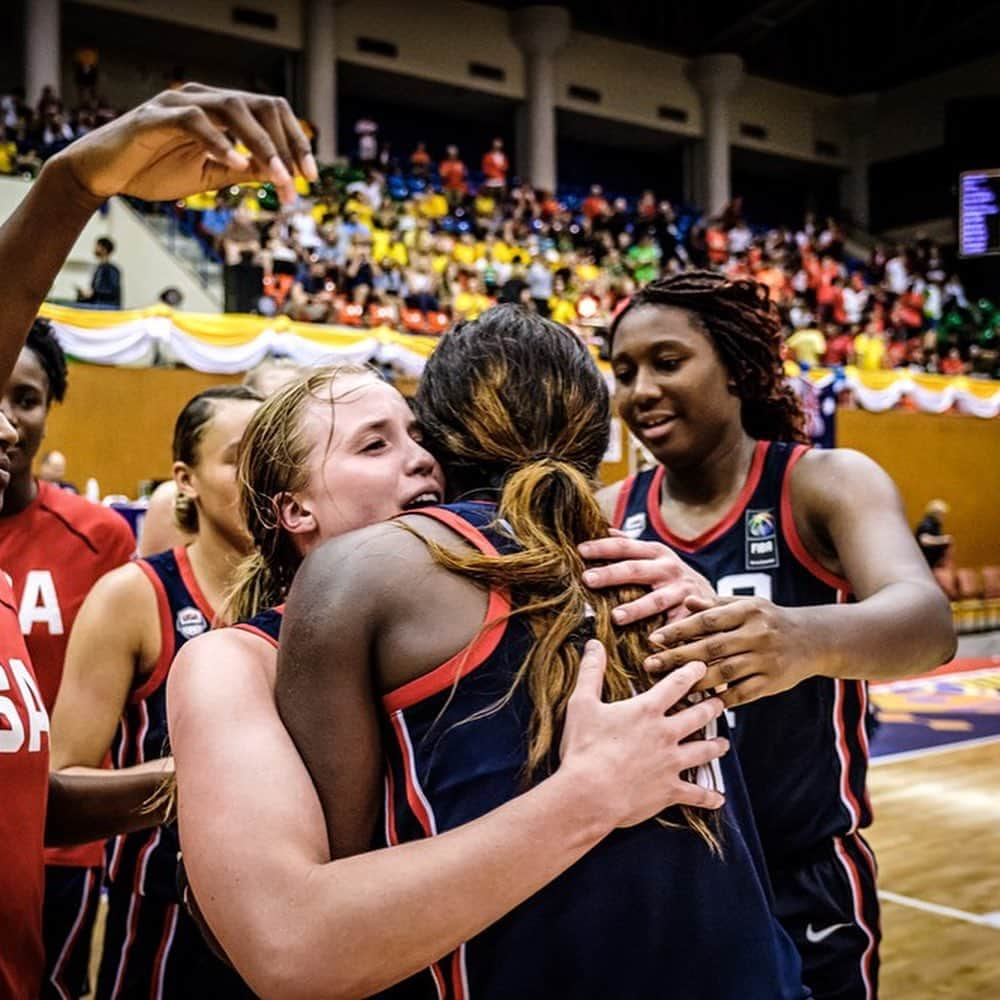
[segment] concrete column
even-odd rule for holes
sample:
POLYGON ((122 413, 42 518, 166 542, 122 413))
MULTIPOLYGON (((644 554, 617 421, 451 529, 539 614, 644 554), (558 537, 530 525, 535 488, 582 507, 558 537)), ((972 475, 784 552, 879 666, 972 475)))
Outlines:
POLYGON ((40 99, 44 87, 49 84, 58 95, 61 89, 61 49, 60 0, 31 0, 25 4, 25 93, 28 104, 34 107, 40 99))
POLYGON ((690 68, 690 78, 698 90, 702 102, 704 146, 702 189, 705 193, 706 200, 702 207, 711 216, 721 212, 731 199, 730 132, 730 110, 731 98, 743 80, 744 72, 742 58, 735 54, 709 54, 694 60, 690 68))
POLYGON ((336 9, 340 0, 309 0, 305 25, 308 114, 318 129, 317 157, 320 162, 331 162, 337 156, 336 31, 336 9))
POLYGON ((555 55, 568 41, 571 28, 570 15, 566 9, 551 5, 535 5, 514 10, 511 15, 512 35, 524 53, 527 100, 527 151, 518 151, 523 173, 534 187, 554 192, 557 184, 556 113, 556 88, 555 55))
POLYGON ((849 97, 846 102, 848 145, 847 153, 848 169, 841 182, 841 199, 853 225, 868 231, 871 225, 868 172, 871 161, 872 141, 876 119, 877 95, 873 93, 864 93, 849 97))

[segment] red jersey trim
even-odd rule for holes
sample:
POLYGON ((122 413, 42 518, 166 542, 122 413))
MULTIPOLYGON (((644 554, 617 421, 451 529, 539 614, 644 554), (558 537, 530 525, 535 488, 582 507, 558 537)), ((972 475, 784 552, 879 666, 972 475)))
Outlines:
POLYGON ((173 551, 182 581, 194 600, 196 605, 210 625, 214 625, 216 617, 215 610, 205 596, 196 578, 187 552, 187 548, 183 546, 178 546, 173 551))
POLYGON ((271 635, 259 628, 249 623, 237 623, 232 626, 232 628, 243 631, 247 633, 258 637, 266 641, 276 649, 278 648, 278 643, 271 635))
POLYGON ((839 591, 850 593, 852 589, 849 581, 833 573, 825 567, 807 551, 796 528, 791 499, 790 477, 792 470, 797 463, 811 448, 806 445, 799 445, 794 450, 787 463, 782 480, 780 507, 781 529, 786 542, 798 562, 809 572, 824 583, 839 591))
POLYGON ((647 497, 647 513, 651 525, 668 544, 687 553, 694 553, 720 537, 734 525, 742 514, 759 483, 770 442, 757 441, 750 468, 744 485, 729 511, 718 523, 695 538, 687 539, 675 535, 667 526, 663 519, 660 507, 660 497, 665 471, 663 466, 658 467, 651 481, 647 497))
POLYGON ((611 522, 611 526, 615 528, 621 528, 624 520, 625 514, 636 477, 635 475, 631 475, 622 481, 621 488, 616 498, 613 516, 611 522))
POLYGON ((131 703, 138 703, 150 696, 163 682, 173 658, 175 649, 173 622, 168 599, 163 583, 149 564, 143 560, 137 560, 136 564, 152 585, 156 596, 161 638, 160 652, 152 671, 142 684, 134 690, 130 697, 131 703))
MULTIPOLYGON (((511 609, 509 595, 501 591, 491 591, 482 629, 468 645, 435 669, 384 695, 382 700, 385 710, 390 713, 409 707, 445 689, 480 666, 497 648, 505 632, 511 609)), ((500 555, 483 534, 462 518, 452 512, 436 508, 428 508, 422 510, 407 512, 408 516, 415 514, 432 518, 446 525, 468 541, 481 552, 490 555, 500 555)))

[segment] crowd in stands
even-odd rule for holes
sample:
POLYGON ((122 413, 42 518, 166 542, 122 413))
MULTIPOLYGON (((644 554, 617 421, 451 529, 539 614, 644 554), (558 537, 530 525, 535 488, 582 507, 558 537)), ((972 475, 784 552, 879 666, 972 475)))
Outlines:
MULTIPOLYGON (((616 306, 639 286, 667 271, 705 266, 765 283, 785 320, 789 356, 804 366, 857 364, 862 369, 902 368, 951 375, 1000 376, 1000 312, 988 300, 970 301, 941 249, 928 239, 905 246, 876 246, 865 259, 847 242, 836 221, 807 218, 799 228, 762 229, 748 223, 739 197, 714 219, 677 207, 648 189, 635 199, 607 195, 598 183, 586 191, 549 192, 535 189, 513 177, 502 138, 496 138, 471 168, 456 145, 449 145, 438 160, 422 141, 406 157, 395 157, 371 119, 356 122, 357 148, 351 162, 328 166, 315 185, 302 184, 299 204, 282 210, 269 186, 208 193, 172 207, 210 255, 250 278, 239 286, 260 291, 238 307, 297 320, 363 326, 386 324, 412 332, 438 334, 455 320, 474 318, 494 302, 522 302, 598 342, 616 306)), ((0 171, 24 172, 115 112, 102 105, 68 114, 49 88, 34 111, 11 95, 0 99, 7 140, 0 154, 0 171)))

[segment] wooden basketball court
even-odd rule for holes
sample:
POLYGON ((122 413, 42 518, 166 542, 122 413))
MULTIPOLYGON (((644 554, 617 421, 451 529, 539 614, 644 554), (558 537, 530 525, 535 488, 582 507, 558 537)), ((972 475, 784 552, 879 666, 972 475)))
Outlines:
POLYGON ((938 748, 936 752, 871 766, 869 785, 875 816, 874 826, 866 834, 878 857, 883 929, 881 996, 884 1000, 935 1000, 939 998, 1000 998, 1000 741, 962 748, 938 748))

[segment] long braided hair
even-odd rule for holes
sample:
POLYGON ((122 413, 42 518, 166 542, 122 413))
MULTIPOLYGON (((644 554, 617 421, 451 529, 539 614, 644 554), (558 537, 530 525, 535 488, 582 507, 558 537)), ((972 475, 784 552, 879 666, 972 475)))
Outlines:
POLYGON ((646 285, 633 295, 613 319, 609 333, 612 341, 624 318, 633 310, 642 306, 674 307, 686 311, 711 340, 731 380, 734 394, 741 400, 741 420, 745 432, 754 439, 807 442, 803 413, 797 396, 785 378, 781 354, 782 334, 778 313, 766 286, 749 279, 730 279, 716 272, 704 270, 693 270, 665 276, 646 285))

